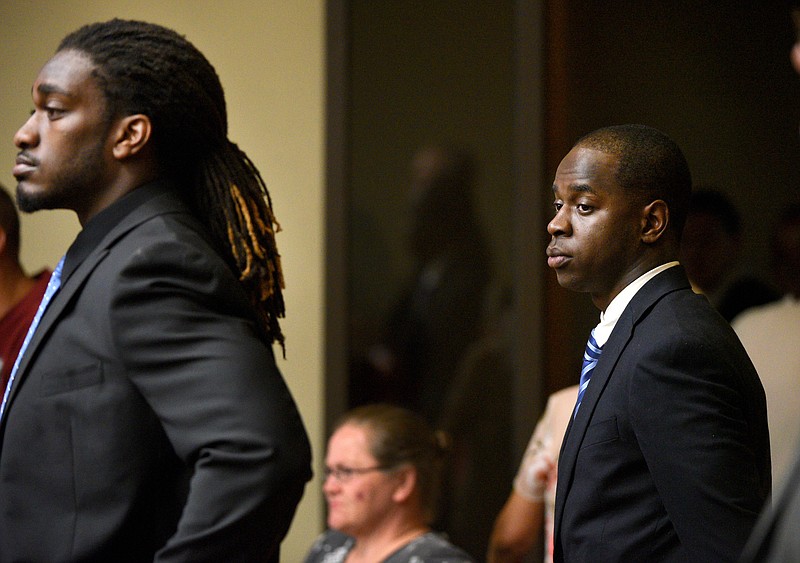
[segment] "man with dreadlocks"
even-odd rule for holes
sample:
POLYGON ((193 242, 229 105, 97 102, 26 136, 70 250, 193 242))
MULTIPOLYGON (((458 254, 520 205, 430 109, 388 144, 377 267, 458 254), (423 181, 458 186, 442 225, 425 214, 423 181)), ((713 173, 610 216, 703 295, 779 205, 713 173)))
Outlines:
POLYGON ((86 26, 67 36, 36 78, 32 91, 35 110, 13 138, 19 151, 14 168, 18 203, 23 211, 58 208, 75 210, 83 228, 52 277, 59 281, 46 296, 6 388, 0 408, 0 561, 278 561, 278 551, 310 474, 310 448, 298 410, 276 366, 270 345, 284 342, 277 318, 283 315, 282 278, 269 195, 257 168, 228 138, 224 93, 213 67, 195 47, 172 30, 140 22, 117 20, 86 26))

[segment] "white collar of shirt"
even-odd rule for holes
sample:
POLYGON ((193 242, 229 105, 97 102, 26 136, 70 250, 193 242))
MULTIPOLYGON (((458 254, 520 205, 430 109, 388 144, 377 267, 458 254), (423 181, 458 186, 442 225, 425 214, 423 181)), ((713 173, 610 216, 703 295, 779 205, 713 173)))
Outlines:
POLYGON ((600 323, 594 328, 594 338, 598 345, 602 347, 606 343, 622 313, 639 290, 649 281, 655 276, 669 268, 679 265, 678 261, 673 261, 664 264, 653 269, 644 274, 632 282, 621 291, 609 304, 605 311, 601 312, 600 317, 600 323))

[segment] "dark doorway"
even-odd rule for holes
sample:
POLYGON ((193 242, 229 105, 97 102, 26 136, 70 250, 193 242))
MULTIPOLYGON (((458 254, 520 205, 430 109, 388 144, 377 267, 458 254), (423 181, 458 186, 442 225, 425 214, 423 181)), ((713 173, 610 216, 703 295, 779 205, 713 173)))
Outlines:
POLYGON ((328 424, 344 410, 363 402, 390 401, 417 410, 452 437, 453 451, 439 527, 479 560, 484 557, 491 524, 508 494, 522 451, 541 408, 541 323, 544 232, 540 190, 542 185, 540 11, 532 2, 469 2, 446 0, 434 2, 332 2, 329 6, 329 76, 328 259, 328 424))

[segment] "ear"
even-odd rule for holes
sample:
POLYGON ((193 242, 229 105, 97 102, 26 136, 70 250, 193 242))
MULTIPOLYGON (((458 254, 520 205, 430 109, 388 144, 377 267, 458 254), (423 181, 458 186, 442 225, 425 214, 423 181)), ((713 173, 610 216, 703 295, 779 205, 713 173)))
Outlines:
POLYGON ((150 138, 152 131, 152 125, 148 116, 141 114, 136 114, 123 117, 117 122, 114 132, 114 137, 113 154, 116 159, 123 160, 140 152, 147 144, 150 138))
POLYGON ((6 230, 1 227, 0 228, 0 255, 3 254, 6 248, 7 242, 7 237, 6 230))
POLYGON ((667 229, 669 221, 669 209, 667 203, 662 200, 654 200, 643 209, 641 240, 646 244, 654 244, 659 238, 663 236, 667 229))
POLYGON ((417 475, 416 469, 413 466, 409 465, 395 471, 395 476, 398 481, 393 494, 392 498, 395 502, 400 503, 405 502, 413 493, 416 487, 417 475))

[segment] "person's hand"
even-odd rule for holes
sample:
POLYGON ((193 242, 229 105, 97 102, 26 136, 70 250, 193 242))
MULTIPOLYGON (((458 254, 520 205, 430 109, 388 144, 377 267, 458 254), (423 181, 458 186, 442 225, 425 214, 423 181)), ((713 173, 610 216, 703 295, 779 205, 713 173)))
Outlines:
POLYGON ((531 493, 538 497, 543 495, 549 481, 551 473, 556 470, 556 463, 545 444, 540 443, 536 449, 532 454, 532 460, 526 465, 524 476, 527 490, 531 493))

